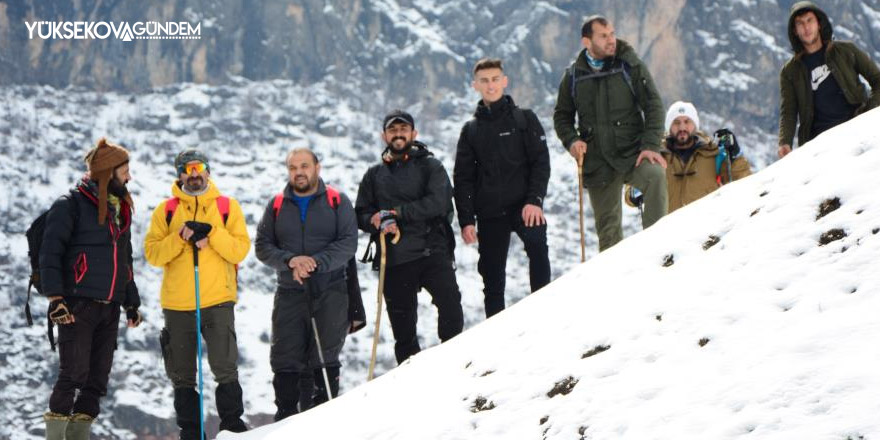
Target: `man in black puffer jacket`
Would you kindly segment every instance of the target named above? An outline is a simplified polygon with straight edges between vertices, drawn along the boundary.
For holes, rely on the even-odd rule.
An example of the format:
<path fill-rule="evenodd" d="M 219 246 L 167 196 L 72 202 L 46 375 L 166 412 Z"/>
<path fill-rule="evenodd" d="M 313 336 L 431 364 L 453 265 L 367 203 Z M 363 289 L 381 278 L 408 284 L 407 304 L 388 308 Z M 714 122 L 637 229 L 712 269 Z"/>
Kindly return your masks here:
<path fill-rule="evenodd" d="M 484 282 L 484 303 L 487 318 L 505 309 L 505 270 L 511 232 L 515 232 L 523 242 L 529 261 L 530 286 L 533 293 L 550 282 L 550 268 L 546 234 L 547 228 L 542 208 L 550 174 L 549 154 L 542 126 L 532 111 L 518 108 L 510 96 L 503 94 L 508 80 L 504 74 L 501 59 L 482 59 L 475 65 L 473 86 L 481 95 L 474 117 L 463 126 L 458 143 L 454 173 L 455 199 L 463 239 L 467 245 L 476 242 L 478 238 L 475 223 L 479 224 L 479 259 L 478 268 Z"/>
<path fill-rule="evenodd" d="M 139 312 L 140 300 L 132 269 L 131 223 L 132 201 L 125 184 L 130 180 L 128 151 L 103 139 L 85 157 L 89 172 L 69 194 L 58 199 L 48 211 L 40 254 L 40 271 L 42 291 L 50 300 L 48 316 L 59 328 L 58 333 L 60 365 L 58 377 L 49 400 L 49 412 L 45 414 L 47 439 L 88 439 L 92 422 L 99 412 L 99 398 L 105 395 L 116 343 L 121 305 L 125 308 L 128 327 L 136 327 L 142 320 Z"/>
<path fill-rule="evenodd" d="M 382 155 L 382 162 L 370 168 L 360 183 L 355 209 L 360 230 L 376 235 L 382 230 L 393 235 L 398 228 L 402 236 L 399 243 L 387 246 L 387 264 L 384 293 L 395 340 L 395 355 L 399 364 L 420 351 L 416 333 L 417 313 L 417 294 L 423 287 L 429 292 L 438 311 L 438 337 L 444 342 L 462 332 L 463 320 L 461 297 L 454 273 L 454 241 L 450 224 L 453 211 L 451 184 L 442 164 L 429 152 L 426 145 L 415 140 L 417 133 L 412 115 L 396 109 L 384 118 L 382 135 L 387 145 Z"/>

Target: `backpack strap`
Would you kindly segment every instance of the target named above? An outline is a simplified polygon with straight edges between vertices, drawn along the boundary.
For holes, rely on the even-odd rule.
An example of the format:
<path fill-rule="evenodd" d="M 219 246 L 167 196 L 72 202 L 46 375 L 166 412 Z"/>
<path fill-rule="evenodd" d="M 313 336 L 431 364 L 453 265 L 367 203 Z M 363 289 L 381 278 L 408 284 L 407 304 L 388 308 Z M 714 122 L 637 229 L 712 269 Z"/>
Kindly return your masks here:
<path fill-rule="evenodd" d="M 166 220 L 166 225 L 170 225 L 173 216 L 179 204 L 179 198 L 173 197 L 166 200 L 165 208 Z"/>
<path fill-rule="evenodd" d="M 229 197 L 221 195 L 217 197 L 216 202 L 218 210 L 222 217 L 224 225 L 226 224 L 229 216 L 229 211 L 230 201 Z M 166 221 L 166 225 L 170 225 L 171 221 L 176 210 L 179 205 L 179 198 L 173 197 L 167 200 L 165 205 Z"/>
<path fill-rule="evenodd" d="M 278 216 L 283 203 L 284 196 L 283 193 L 279 193 L 274 196 L 273 204 L 273 208 L 274 216 L 277 219 Z"/>
<path fill-rule="evenodd" d="M 337 209 L 341 201 L 341 197 L 339 191 L 333 187 L 325 184 L 327 201 L 330 207 L 335 210 Z"/>
<path fill-rule="evenodd" d="M 216 204 L 220 214 L 222 215 L 224 225 L 226 224 L 229 216 L 229 212 L 230 200 L 227 196 L 220 195 L 216 200 Z"/>

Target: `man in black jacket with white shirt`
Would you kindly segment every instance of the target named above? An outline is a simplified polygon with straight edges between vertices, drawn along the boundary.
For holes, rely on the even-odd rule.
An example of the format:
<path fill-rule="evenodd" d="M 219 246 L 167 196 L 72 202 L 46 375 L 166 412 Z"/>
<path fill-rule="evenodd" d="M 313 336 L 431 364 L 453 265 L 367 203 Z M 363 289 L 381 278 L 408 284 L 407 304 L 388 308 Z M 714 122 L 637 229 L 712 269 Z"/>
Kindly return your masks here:
<path fill-rule="evenodd" d="M 501 59 L 482 59 L 475 64 L 473 87 L 482 95 L 473 118 L 462 129 L 457 148 L 454 172 L 455 199 L 463 239 L 467 245 L 479 241 L 479 259 L 478 268 L 484 282 L 484 303 L 487 318 L 505 309 L 505 270 L 511 232 L 515 232 L 523 242 L 528 257 L 531 291 L 538 290 L 550 282 L 550 269 L 546 233 L 546 221 L 542 208 L 550 174 L 549 154 L 543 129 L 534 112 L 516 107 L 512 98 L 503 92 L 509 81 L 504 74 Z"/>

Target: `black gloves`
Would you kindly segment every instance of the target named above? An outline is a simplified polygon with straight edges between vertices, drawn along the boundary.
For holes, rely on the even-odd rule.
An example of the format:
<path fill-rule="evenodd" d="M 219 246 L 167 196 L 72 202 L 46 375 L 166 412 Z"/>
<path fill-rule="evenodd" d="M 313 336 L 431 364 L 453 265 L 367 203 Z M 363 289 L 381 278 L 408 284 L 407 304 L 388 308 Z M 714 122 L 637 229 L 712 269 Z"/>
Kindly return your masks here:
<path fill-rule="evenodd" d="M 192 235 L 189 239 L 190 243 L 195 243 L 207 237 L 210 232 L 212 228 L 211 224 L 194 221 L 187 221 L 185 224 L 187 228 L 191 229 L 194 233 Z"/>
<path fill-rule="evenodd" d="M 137 308 L 127 308 L 126 311 L 126 317 L 130 327 L 136 327 L 140 325 L 143 321 L 143 317 Z"/>
<path fill-rule="evenodd" d="M 735 135 L 728 129 L 724 128 L 716 131 L 714 136 L 717 140 L 719 148 L 725 148 L 730 159 L 734 160 L 739 157 L 742 153 L 740 146 L 738 144 Z"/>
<path fill-rule="evenodd" d="M 74 318 L 69 309 L 65 300 L 62 298 L 51 301 L 48 308 L 48 316 L 56 325 L 64 325 L 74 323 Z"/>

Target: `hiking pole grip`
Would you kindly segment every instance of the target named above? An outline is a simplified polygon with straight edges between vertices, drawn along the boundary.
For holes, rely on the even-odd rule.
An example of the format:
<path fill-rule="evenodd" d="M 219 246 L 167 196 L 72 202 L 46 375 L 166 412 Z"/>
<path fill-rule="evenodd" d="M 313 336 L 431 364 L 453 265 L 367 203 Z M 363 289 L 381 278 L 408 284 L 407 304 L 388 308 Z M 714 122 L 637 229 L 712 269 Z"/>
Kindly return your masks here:
<path fill-rule="evenodd" d="M 579 212 L 580 245 L 581 255 L 581 263 L 585 262 L 585 240 L 584 217 L 583 187 L 583 154 L 577 158 L 578 190 Z"/>
<path fill-rule="evenodd" d="M 374 371 L 377 354 L 377 347 L 379 339 L 380 329 L 380 322 L 382 314 L 382 310 L 386 259 L 386 250 L 385 233 L 381 231 L 379 240 L 380 246 L 380 259 L 379 282 L 377 291 L 377 307 L 371 357 L 368 372 L 368 381 L 372 380 L 374 376 Z M 393 240 L 399 239 L 399 231 L 398 231 Z"/>

